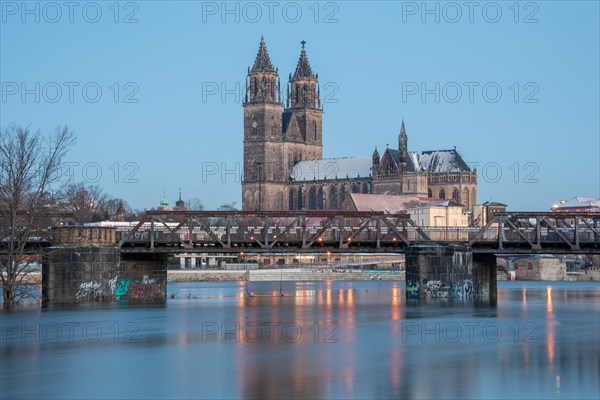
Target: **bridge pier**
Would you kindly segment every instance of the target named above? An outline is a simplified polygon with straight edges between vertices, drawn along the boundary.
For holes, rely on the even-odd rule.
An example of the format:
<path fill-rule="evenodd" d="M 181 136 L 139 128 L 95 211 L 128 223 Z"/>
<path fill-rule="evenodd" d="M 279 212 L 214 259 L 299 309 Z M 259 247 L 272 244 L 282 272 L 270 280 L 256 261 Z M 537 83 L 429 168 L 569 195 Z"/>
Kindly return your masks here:
<path fill-rule="evenodd" d="M 495 304 L 496 298 L 496 289 L 495 258 L 493 254 L 488 257 L 481 257 L 473 254 L 472 249 L 464 245 L 438 244 L 433 243 L 408 246 L 406 253 L 406 299 L 418 299 L 422 301 L 470 301 L 487 304 Z"/>
<path fill-rule="evenodd" d="M 106 302 L 123 299 L 134 302 L 166 302 L 166 259 L 164 255 L 151 254 L 122 256 L 120 250 L 116 245 L 116 232 L 114 228 L 69 226 L 56 229 L 54 233 L 54 245 L 46 250 L 42 265 L 42 305 L 47 306 L 55 304 L 68 304 L 86 302 Z"/>

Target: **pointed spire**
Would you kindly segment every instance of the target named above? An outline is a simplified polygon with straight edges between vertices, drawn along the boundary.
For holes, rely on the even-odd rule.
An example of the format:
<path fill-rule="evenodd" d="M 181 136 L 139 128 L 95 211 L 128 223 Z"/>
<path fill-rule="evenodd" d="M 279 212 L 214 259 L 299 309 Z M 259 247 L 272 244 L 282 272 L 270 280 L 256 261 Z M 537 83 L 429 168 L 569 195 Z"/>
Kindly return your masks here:
<path fill-rule="evenodd" d="M 379 165 L 380 160 L 380 156 L 377 148 L 376 146 L 372 156 L 372 162 L 375 166 Z"/>
<path fill-rule="evenodd" d="M 252 68 L 252 72 L 263 71 L 275 71 L 270 59 L 268 53 L 263 35 L 261 35 L 261 41 L 259 47 L 258 53 L 254 64 Z"/>
<path fill-rule="evenodd" d="M 401 134 L 402 134 L 406 135 L 405 124 L 404 125 L 404 120 L 402 117 L 401 130 Z"/>
<path fill-rule="evenodd" d="M 302 46 L 301 53 L 295 72 L 294 77 L 313 77 L 312 71 L 306 54 L 305 47 L 305 42 L 304 40 L 300 42 Z"/>
<path fill-rule="evenodd" d="M 399 150 L 404 151 L 408 150 L 407 149 L 407 136 L 404 121 L 402 118 L 401 131 L 398 137 L 399 149 Z"/>

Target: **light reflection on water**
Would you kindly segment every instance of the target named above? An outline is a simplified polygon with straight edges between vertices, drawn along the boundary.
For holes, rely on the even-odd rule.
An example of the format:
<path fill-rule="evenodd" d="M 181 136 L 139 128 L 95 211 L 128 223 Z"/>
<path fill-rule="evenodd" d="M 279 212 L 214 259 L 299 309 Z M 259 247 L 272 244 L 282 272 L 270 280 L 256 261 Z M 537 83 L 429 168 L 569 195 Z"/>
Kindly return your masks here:
<path fill-rule="evenodd" d="M 312 398 L 599 398 L 600 392 L 599 374 L 600 286 L 596 283 L 534 282 L 499 282 L 498 305 L 494 308 L 459 304 L 416 305 L 405 301 L 404 282 L 375 281 L 327 282 L 237 282 L 169 284 L 169 301 L 161 306 L 131 306 L 124 304 L 45 310 L 28 308 L 2 314 L 1 361 L 1 398 Z"/>

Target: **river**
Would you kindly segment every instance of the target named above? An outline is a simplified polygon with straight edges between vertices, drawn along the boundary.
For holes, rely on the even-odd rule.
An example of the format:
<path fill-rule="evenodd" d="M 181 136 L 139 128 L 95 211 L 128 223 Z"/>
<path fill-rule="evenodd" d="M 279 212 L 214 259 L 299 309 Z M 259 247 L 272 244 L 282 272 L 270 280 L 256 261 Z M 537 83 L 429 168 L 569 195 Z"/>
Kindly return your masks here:
<path fill-rule="evenodd" d="M 498 282 L 498 304 L 494 307 L 479 307 L 469 304 L 407 304 L 403 281 L 323 281 L 319 282 L 247 282 L 170 283 L 167 304 L 146 306 L 119 304 L 43 309 L 30 305 L 0 314 L 2 321 L 0 384 L 0 398 L 70 399 L 99 398 L 419 398 L 478 399 L 483 398 L 600 399 L 600 285 L 596 282 Z"/>

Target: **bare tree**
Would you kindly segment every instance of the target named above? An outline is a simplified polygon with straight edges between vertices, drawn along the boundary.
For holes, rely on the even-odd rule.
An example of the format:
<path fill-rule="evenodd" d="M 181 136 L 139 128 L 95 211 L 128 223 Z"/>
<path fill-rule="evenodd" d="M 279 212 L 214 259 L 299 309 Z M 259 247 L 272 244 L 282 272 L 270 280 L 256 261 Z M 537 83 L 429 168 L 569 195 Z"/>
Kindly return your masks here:
<path fill-rule="evenodd" d="M 71 212 L 77 224 L 102 221 L 111 218 L 107 210 L 109 203 L 109 196 L 106 195 L 99 186 L 89 185 L 82 183 L 74 183 L 67 186 L 63 193 L 63 197 L 62 206 L 65 211 Z"/>
<path fill-rule="evenodd" d="M 31 269 L 29 265 L 31 258 L 28 252 L 30 247 L 51 224 L 48 215 L 53 211 L 51 190 L 62 180 L 61 164 L 68 150 L 75 142 L 75 134 L 66 127 L 57 128 L 52 134 L 44 135 L 39 131 L 31 132 L 29 128 L 12 126 L 0 129 L 0 281 L 3 291 L 3 305 L 5 309 L 12 308 L 26 292 L 21 284 L 27 282 L 26 277 Z"/>
<path fill-rule="evenodd" d="M 194 197 L 190 199 L 189 199 L 186 204 L 186 208 L 191 211 L 200 211 L 204 210 L 204 206 L 200 199 L 198 197 Z"/>
<path fill-rule="evenodd" d="M 238 211 L 238 209 L 236 207 L 237 202 L 233 201 L 235 202 L 229 203 L 225 203 L 218 207 L 217 210 L 220 211 Z"/>

